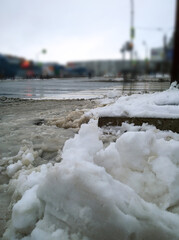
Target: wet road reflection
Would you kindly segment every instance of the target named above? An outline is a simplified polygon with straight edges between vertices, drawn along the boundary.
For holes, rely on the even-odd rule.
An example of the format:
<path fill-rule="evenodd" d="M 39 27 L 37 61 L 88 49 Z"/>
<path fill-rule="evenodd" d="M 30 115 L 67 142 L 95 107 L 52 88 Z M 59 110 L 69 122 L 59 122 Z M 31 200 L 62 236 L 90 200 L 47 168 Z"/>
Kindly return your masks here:
<path fill-rule="evenodd" d="M 161 91 L 165 90 L 169 88 L 170 84 L 169 80 L 162 81 L 156 79 L 155 81 L 151 80 L 129 81 L 124 81 L 120 79 L 110 79 L 94 78 L 90 79 L 86 78 L 72 78 L 70 79 L 36 79 L 14 80 L 0 80 L 0 96 L 15 98 L 68 98 L 70 95 L 73 96 L 83 95 L 85 98 L 85 94 L 89 99 L 91 94 L 91 96 L 96 97 L 106 95 L 108 91 L 115 89 L 121 93 L 119 94 L 130 94 L 142 92 L 142 93 L 149 92 Z"/>

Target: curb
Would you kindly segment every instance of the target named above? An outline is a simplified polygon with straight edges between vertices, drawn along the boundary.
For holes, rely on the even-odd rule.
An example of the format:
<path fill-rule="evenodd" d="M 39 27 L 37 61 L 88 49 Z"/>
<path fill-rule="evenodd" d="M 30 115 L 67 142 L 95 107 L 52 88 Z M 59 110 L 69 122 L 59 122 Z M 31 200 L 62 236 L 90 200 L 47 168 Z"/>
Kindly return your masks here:
<path fill-rule="evenodd" d="M 179 119 L 163 118 L 151 118 L 133 117 L 126 117 L 120 116 L 122 117 L 117 116 L 119 117 L 99 117 L 98 121 L 98 125 L 99 127 L 108 126 L 121 126 L 123 122 L 133 123 L 135 125 L 143 125 L 141 124 L 146 123 L 150 125 L 154 125 L 157 129 L 164 130 L 170 130 L 174 132 L 179 133 Z"/>

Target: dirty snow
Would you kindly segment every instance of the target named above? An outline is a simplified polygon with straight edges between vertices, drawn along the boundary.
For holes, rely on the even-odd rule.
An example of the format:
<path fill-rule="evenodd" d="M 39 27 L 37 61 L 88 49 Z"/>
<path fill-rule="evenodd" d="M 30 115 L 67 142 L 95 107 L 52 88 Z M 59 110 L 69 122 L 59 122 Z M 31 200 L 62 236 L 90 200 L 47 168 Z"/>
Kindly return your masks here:
<path fill-rule="evenodd" d="M 105 145 L 103 140 L 105 130 L 98 128 L 96 120 L 92 120 L 87 124 L 82 124 L 78 134 L 66 141 L 62 153 L 57 153 L 63 158 L 60 163 L 49 163 L 36 167 L 29 167 L 39 153 L 29 149 L 20 150 L 16 163 L 12 162 L 7 168 L 7 172 L 12 178 L 9 184 L 9 189 L 14 192 L 12 200 L 13 204 L 12 217 L 3 239 L 43 240 L 47 239 L 54 240 L 58 239 L 67 240 L 106 240 L 143 239 L 148 240 L 157 239 L 170 240 L 179 239 L 179 189 L 178 185 L 179 179 L 179 134 L 168 131 L 159 131 L 153 126 L 149 126 L 145 124 L 141 127 L 130 125 L 126 123 L 116 130 L 115 140 Z M 143 116 L 179 117 L 179 90 L 173 87 L 164 92 L 146 95 L 133 95 L 119 98 L 114 104 L 107 107 L 96 109 L 90 112 L 97 115 L 114 114 L 123 114 Z"/>

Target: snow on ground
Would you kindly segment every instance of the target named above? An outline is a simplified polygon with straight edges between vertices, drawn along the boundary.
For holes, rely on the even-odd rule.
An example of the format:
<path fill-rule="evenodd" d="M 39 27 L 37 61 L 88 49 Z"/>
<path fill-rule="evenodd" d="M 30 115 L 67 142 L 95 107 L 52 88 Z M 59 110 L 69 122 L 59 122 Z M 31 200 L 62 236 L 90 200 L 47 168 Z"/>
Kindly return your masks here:
<path fill-rule="evenodd" d="M 97 108 L 90 111 L 91 114 L 99 116 L 114 116 L 137 117 L 152 117 L 156 118 L 160 117 L 167 118 L 179 118 L 179 94 L 178 90 L 175 86 L 175 82 L 167 91 L 162 92 L 158 93 L 158 92 L 151 94 L 134 94 L 131 96 L 123 96 L 116 101 L 113 105 L 111 105 L 101 108 Z"/>
<path fill-rule="evenodd" d="M 106 146 L 102 140 L 104 133 L 103 129 L 98 129 L 96 120 L 92 120 L 87 124 L 82 124 L 78 134 L 66 141 L 62 153 L 62 162 L 54 164 L 51 163 L 34 168 L 28 168 L 38 154 L 30 149 L 21 149 L 16 158 L 16 165 L 10 165 L 7 169 L 7 174 L 12 177 L 9 187 L 14 192 L 13 201 L 12 217 L 3 239 L 44 240 L 48 239 L 53 240 L 59 239 L 66 240 L 138 240 L 142 239 L 149 240 L 157 239 L 170 240 L 179 239 L 179 189 L 178 185 L 179 177 L 179 134 L 168 131 L 159 131 L 153 126 L 144 125 L 140 127 L 123 123 L 116 133 L 116 140 Z M 125 102 L 125 109 L 131 110 L 130 114 L 132 115 L 132 109 L 138 112 L 132 104 L 136 105 L 137 98 L 144 108 L 143 112 L 147 114 L 146 105 L 152 106 L 149 110 L 155 116 L 159 115 L 157 106 L 167 104 L 169 111 L 168 116 L 178 117 L 179 90 L 172 88 L 166 92 L 147 95 L 136 95 L 119 99 L 115 104 Z M 94 113 L 109 113 L 115 109 L 113 105 L 95 110 Z M 175 109 L 175 115 L 173 109 L 170 109 L 169 102 Z M 165 116 L 166 112 L 162 111 L 161 116 Z M 22 167 L 26 163 L 28 167 Z"/>

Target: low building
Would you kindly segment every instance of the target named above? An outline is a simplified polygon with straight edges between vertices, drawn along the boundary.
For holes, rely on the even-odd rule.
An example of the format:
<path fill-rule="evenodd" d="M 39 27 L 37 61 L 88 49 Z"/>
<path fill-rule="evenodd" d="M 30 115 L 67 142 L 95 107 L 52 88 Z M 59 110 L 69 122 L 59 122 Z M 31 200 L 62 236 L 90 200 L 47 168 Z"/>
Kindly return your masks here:
<path fill-rule="evenodd" d="M 91 61 L 93 60 L 89 61 L 76 61 L 67 63 L 67 67 L 71 66 L 72 67 L 84 67 L 86 68 L 93 73 L 93 75 L 97 76 L 112 75 L 117 77 L 118 76 L 125 72 L 130 72 L 134 71 L 140 74 L 144 74 L 147 70 L 148 74 L 149 72 L 153 73 L 158 72 L 158 69 L 160 69 L 160 64 L 161 66 L 162 62 L 160 59 L 158 62 L 154 61 L 144 60 L 139 60 L 131 62 L 130 60 L 97 60 Z"/>

